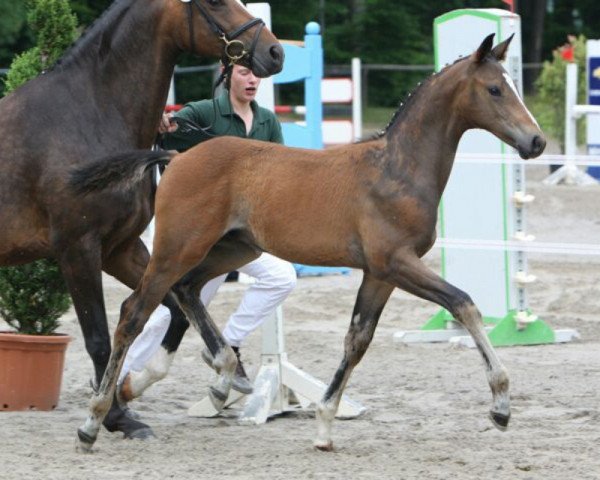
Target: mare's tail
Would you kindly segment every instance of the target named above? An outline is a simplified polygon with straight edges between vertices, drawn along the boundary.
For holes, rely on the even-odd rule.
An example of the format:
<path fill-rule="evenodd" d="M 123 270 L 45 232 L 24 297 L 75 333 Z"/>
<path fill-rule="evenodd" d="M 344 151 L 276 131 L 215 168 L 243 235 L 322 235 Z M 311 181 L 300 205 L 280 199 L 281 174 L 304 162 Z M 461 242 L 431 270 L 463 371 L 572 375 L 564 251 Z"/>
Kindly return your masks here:
<path fill-rule="evenodd" d="M 137 150 L 95 160 L 91 163 L 75 169 L 70 172 L 69 185 L 74 192 L 80 195 L 107 189 L 120 189 L 124 190 L 134 188 L 144 177 L 145 172 L 154 165 L 167 165 L 175 153 L 164 151 Z"/>

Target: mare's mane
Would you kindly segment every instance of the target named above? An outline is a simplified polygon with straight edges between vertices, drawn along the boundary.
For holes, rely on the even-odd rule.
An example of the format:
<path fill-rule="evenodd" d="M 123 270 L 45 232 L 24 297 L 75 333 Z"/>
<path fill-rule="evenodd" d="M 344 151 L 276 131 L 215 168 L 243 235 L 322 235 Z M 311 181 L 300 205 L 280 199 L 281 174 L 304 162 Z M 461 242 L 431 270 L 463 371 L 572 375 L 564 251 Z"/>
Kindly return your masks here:
<path fill-rule="evenodd" d="M 119 23 L 119 19 L 126 13 L 131 5 L 131 0 L 114 0 L 102 14 L 90 24 L 85 29 L 82 33 L 54 64 L 43 73 L 47 73 L 69 65 L 75 62 L 81 56 L 83 52 L 89 55 L 93 52 L 99 53 L 98 49 L 91 49 L 87 47 L 98 40 L 98 36 L 106 33 L 106 28 L 114 22 Z"/>

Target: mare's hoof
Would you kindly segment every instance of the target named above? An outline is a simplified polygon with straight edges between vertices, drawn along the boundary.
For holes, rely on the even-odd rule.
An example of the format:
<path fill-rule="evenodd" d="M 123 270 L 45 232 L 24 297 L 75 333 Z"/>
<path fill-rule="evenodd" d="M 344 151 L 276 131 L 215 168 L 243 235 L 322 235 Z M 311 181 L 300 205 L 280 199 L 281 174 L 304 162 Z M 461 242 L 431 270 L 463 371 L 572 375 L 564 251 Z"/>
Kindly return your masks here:
<path fill-rule="evenodd" d="M 498 430 L 503 431 L 507 430 L 510 417 L 510 414 L 506 415 L 498 412 L 490 411 L 490 418 L 493 424 Z"/>
<path fill-rule="evenodd" d="M 128 418 L 132 420 L 136 420 L 136 421 L 141 419 L 141 415 L 137 412 L 126 405 L 123 405 L 122 408 L 124 415 Z"/>
<path fill-rule="evenodd" d="M 77 433 L 79 441 L 76 446 L 76 451 L 80 453 L 92 453 L 92 448 L 96 438 L 89 435 L 82 430 L 82 428 L 78 428 Z"/>
<path fill-rule="evenodd" d="M 331 441 L 325 442 L 315 441 L 314 444 L 314 448 L 320 451 L 328 452 L 332 452 L 333 450 L 333 442 Z"/>
<path fill-rule="evenodd" d="M 111 410 L 105 418 L 103 422 L 104 427 L 110 432 L 122 432 L 125 438 L 146 439 L 154 435 L 149 425 L 135 419 L 136 414 L 127 408 L 123 409 L 117 409 Z"/>
<path fill-rule="evenodd" d="M 126 439 L 147 440 L 151 438 L 156 438 L 156 437 L 153 431 L 150 427 L 145 427 L 129 432 L 124 432 L 124 438 Z"/>
<path fill-rule="evenodd" d="M 217 412 L 221 412 L 224 408 L 225 401 L 227 400 L 227 395 L 226 395 L 220 391 L 213 387 L 209 387 L 209 398 L 213 406 Z"/>

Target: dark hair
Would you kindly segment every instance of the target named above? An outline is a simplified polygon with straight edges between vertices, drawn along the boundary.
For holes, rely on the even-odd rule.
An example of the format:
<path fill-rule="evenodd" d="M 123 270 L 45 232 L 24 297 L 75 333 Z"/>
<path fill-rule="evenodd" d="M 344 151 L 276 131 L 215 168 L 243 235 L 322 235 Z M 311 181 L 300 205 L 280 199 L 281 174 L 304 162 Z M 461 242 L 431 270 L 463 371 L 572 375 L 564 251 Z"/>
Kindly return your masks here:
<path fill-rule="evenodd" d="M 222 70 L 223 78 L 223 85 L 225 89 L 229 91 L 231 88 L 231 75 L 233 68 L 234 67 L 227 67 L 228 63 L 230 62 L 226 59 L 221 58 L 223 59 L 220 60 L 220 65 Z"/>

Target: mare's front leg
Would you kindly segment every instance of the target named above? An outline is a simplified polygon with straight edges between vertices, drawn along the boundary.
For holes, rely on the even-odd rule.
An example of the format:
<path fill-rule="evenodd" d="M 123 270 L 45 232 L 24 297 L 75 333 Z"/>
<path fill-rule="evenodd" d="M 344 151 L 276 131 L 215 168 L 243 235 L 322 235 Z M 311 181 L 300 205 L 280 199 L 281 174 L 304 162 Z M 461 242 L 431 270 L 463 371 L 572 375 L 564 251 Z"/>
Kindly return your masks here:
<path fill-rule="evenodd" d="M 103 296 L 101 272 L 101 247 L 99 242 L 92 234 L 75 243 L 67 242 L 62 243 L 58 241 L 55 250 L 60 253 L 57 256 L 63 276 L 71 295 L 84 338 L 86 349 L 93 362 L 95 373 L 95 385 L 99 384 L 105 371 L 111 351 L 110 337 L 107 322 Z M 112 401 L 109 413 L 106 418 L 105 427 L 110 431 L 122 431 L 127 438 L 143 438 L 152 434 L 151 429 L 145 424 L 128 417 L 117 401 Z"/>
<path fill-rule="evenodd" d="M 498 357 L 485 332 L 481 314 L 471 299 L 468 294 L 453 286 L 427 268 L 420 259 L 413 252 L 406 250 L 397 251 L 383 274 L 403 290 L 436 303 L 449 311 L 457 321 L 466 328 L 474 340 L 485 364 L 488 381 L 493 395 L 493 405 L 490 411 L 490 417 L 495 427 L 503 431 L 507 428 L 510 416 L 509 379 L 508 374 Z"/>
<path fill-rule="evenodd" d="M 349 329 L 345 339 L 344 352 L 344 357 L 332 381 L 329 385 L 317 409 L 318 436 L 314 443 L 315 447 L 321 450 L 330 451 L 333 447 L 331 436 L 331 426 L 336 413 L 346 384 L 354 368 L 359 362 L 369 346 L 382 311 L 395 286 L 376 279 L 370 274 L 365 272 L 361 286 L 359 290 Z"/>

